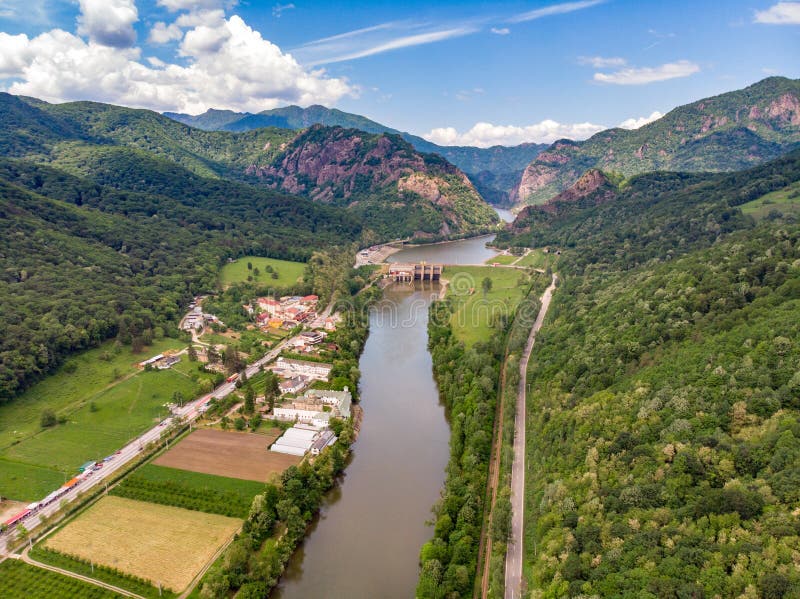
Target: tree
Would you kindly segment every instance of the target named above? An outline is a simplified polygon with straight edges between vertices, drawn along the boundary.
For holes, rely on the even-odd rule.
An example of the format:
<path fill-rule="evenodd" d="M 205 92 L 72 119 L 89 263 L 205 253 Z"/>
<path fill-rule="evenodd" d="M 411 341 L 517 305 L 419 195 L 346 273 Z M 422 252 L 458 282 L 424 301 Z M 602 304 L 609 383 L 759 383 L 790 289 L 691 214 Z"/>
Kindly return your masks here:
<path fill-rule="evenodd" d="M 280 393 L 278 378 L 273 371 L 267 371 L 265 374 L 265 399 L 269 406 L 271 412 L 274 408 L 275 402 Z"/>
<path fill-rule="evenodd" d="M 247 269 L 249 270 L 253 270 L 253 266 L 252 262 L 248 261 L 247 264 Z"/>
<path fill-rule="evenodd" d="M 57 424 L 57 420 L 55 412 L 51 409 L 46 409 L 42 412 L 40 420 L 40 424 L 42 428 L 47 428 L 55 426 Z"/>
<path fill-rule="evenodd" d="M 185 401 L 185 398 L 182 392 L 178 390 L 176 390 L 173 394 L 172 398 L 174 403 L 182 407 Z"/>
<path fill-rule="evenodd" d="M 246 427 L 246 421 L 241 417 L 237 417 L 234 422 L 234 428 L 238 431 L 243 431 Z"/>
<path fill-rule="evenodd" d="M 192 345 L 190 345 L 187 349 L 187 353 L 189 361 L 194 362 L 198 361 L 198 356 L 196 348 Z"/>
<path fill-rule="evenodd" d="M 493 283 L 491 278 L 487 277 L 486 277 L 482 280 L 481 284 L 484 296 L 485 296 L 491 291 Z"/>
<path fill-rule="evenodd" d="M 245 389 L 244 398 L 244 413 L 248 414 L 252 414 L 255 410 L 255 392 L 252 385 L 247 385 Z"/>

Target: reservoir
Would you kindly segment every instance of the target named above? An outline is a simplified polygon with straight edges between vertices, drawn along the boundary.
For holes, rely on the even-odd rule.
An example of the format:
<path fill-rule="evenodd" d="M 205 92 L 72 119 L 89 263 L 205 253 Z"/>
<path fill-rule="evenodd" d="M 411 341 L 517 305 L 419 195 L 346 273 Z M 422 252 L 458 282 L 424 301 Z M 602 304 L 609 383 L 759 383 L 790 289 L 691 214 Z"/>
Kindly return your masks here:
<path fill-rule="evenodd" d="M 411 263 L 424 261 L 429 263 L 449 265 L 480 265 L 490 258 L 494 257 L 498 252 L 486 247 L 486 243 L 491 243 L 496 235 L 486 235 L 488 236 L 475 237 L 458 241 L 414 246 L 410 245 L 391 255 L 387 258 L 387 262 Z"/>
<path fill-rule="evenodd" d="M 287 570 L 273 596 L 282 599 L 332 598 L 337 599 L 412 598 L 416 587 L 419 549 L 433 534 L 425 522 L 431 518 L 431 508 L 439 497 L 449 453 L 449 428 L 432 373 L 431 357 L 427 350 L 428 305 L 438 294 L 438 284 L 395 284 L 386 289 L 384 299 L 370 312 L 370 332 L 360 362 L 361 377 L 360 392 L 364 416 L 360 434 L 342 481 L 329 495 L 309 534 L 288 563 Z"/>

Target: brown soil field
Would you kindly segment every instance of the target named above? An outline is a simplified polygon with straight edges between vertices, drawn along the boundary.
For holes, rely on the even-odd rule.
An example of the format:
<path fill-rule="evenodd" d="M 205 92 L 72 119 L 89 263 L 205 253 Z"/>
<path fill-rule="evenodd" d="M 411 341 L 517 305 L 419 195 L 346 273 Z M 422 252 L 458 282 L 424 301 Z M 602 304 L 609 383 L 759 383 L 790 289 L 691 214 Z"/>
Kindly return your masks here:
<path fill-rule="evenodd" d="M 169 506 L 148 503 L 112 496 L 102 498 L 92 507 L 46 540 L 45 545 L 60 552 L 93 561 L 151 581 L 177 592 L 185 589 L 216 553 L 241 527 L 242 520 Z"/>
<path fill-rule="evenodd" d="M 268 481 L 273 474 L 280 474 L 289 466 L 299 464 L 301 458 L 268 451 L 268 447 L 278 436 L 253 433 L 232 432 L 210 429 L 200 429 L 193 432 L 174 447 L 153 461 L 157 465 L 221 476 L 264 482 Z"/>

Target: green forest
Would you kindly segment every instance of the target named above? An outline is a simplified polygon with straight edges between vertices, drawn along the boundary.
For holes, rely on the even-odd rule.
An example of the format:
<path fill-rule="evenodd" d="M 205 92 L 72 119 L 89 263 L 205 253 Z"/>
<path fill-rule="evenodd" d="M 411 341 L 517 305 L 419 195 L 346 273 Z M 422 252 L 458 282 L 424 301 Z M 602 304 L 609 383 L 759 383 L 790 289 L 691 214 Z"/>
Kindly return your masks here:
<path fill-rule="evenodd" d="M 796 153 L 763 166 L 733 175 L 684 175 L 661 173 L 637 177 L 621 187 L 614 199 L 597 205 L 588 197 L 583 205 L 560 206 L 553 212 L 529 209 L 503 239 L 510 245 L 554 245 L 563 251 L 558 266 L 561 282 L 534 350 L 529 369 L 525 551 L 529 587 L 542 597 L 612 596 L 617 597 L 800 597 L 798 504 L 800 481 L 800 229 L 793 216 L 776 214 L 758 221 L 742 214 L 738 206 L 800 180 L 800 160 Z"/>

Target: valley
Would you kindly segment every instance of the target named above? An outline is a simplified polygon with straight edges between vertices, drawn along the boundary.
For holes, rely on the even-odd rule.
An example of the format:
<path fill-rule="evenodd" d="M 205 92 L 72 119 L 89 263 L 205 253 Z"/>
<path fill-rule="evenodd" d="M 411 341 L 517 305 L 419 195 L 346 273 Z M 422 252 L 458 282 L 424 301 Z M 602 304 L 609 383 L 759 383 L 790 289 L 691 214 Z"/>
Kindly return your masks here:
<path fill-rule="evenodd" d="M 522 597 L 793 597 L 799 592 L 800 352 L 800 133 L 798 80 L 770 77 L 743 89 L 692 102 L 636 129 L 609 128 L 585 140 L 488 148 L 442 146 L 353 114 L 317 106 L 290 106 L 256 113 L 216 110 L 193 116 L 86 102 L 55 103 L 0 92 L 0 562 L 2 597 L 322 597 L 513 598 Z"/>

